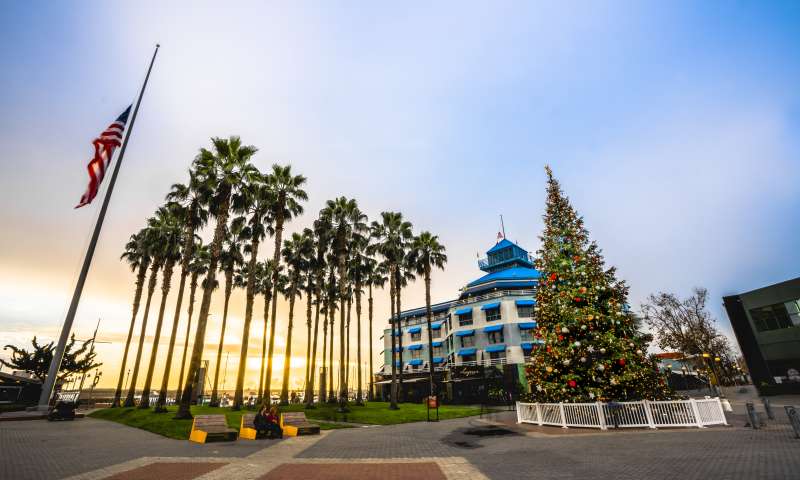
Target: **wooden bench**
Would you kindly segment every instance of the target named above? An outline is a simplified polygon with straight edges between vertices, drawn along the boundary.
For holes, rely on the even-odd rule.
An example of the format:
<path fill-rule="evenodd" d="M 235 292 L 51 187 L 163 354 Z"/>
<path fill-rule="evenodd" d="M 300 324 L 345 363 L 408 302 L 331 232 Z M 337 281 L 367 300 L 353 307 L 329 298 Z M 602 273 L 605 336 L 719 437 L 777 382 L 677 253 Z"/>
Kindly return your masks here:
<path fill-rule="evenodd" d="M 226 419 L 224 415 L 199 415 L 194 417 L 192 428 L 189 439 L 191 441 L 199 443 L 205 443 L 210 439 L 229 440 L 231 441 L 236 439 L 236 430 L 228 427 Z"/>
<path fill-rule="evenodd" d="M 254 424 L 255 414 L 243 414 L 241 418 L 239 434 L 239 438 L 242 439 L 255 440 L 257 436 L 257 431 Z"/>
<path fill-rule="evenodd" d="M 308 421 L 304 412 L 287 412 L 280 415 L 280 426 L 282 429 L 284 435 L 289 436 L 307 435 L 320 434 L 320 426 Z"/>

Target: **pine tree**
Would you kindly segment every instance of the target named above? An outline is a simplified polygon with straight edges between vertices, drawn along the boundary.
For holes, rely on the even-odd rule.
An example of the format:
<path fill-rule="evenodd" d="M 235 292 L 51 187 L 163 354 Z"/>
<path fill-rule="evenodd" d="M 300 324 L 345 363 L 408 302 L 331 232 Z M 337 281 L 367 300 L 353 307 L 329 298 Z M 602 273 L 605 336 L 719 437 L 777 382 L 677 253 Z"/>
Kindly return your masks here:
<path fill-rule="evenodd" d="M 539 402 L 587 402 L 609 400 L 665 399 L 669 390 L 652 357 L 647 356 L 647 337 L 638 331 L 638 321 L 627 305 L 628 286 L 622 281 L 616 279 L 615 268 L 605 268 L 601 251 L 590 238 L 582 220 L 563 194 L 550 168 L 546 167 L 548 185 L 545 224 L 541 247 L 537 254 L 536 267 L 542 274 L 537 293 L 535 342 L 537 346 L 532 354 L 532 360 L 525 371 L 532 388 L 532 398 Z"/>

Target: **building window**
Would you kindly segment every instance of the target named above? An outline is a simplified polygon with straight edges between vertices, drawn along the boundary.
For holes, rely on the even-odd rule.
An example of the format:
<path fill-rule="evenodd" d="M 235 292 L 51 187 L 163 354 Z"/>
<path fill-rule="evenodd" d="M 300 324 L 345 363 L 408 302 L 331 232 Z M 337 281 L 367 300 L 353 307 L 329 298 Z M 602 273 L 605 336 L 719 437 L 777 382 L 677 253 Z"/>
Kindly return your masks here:
<path fill-rule="evenodd" d="M 464 355 L 460 356 L 461 362 L 462 363 L 471 362 L 475 362 L 476 360 L 476 355 L 474 354 L 470 355 Z"/>
<path fill-rule="evenodd" d="M 488 336 L 489 343 L 492 344 L 503 343 L 504 341 L 504 337 L 503 332 L 502 330 L 494 332 L 490 332 L 487 334 Z"/>
<path fill-rule="evenodd" d="M 520 318 L 532 318 L 533 316 L 533 306 L 517 306 L 517 311 L 519 319 Z"/>
<path fill-rule="evenodd" d="M 506 354 L 504 350 L 499 352 L 491 352 L 489 353 L 491 361 L 492 360 L 506 359 Z"/>
<path fill-rule="evenodd" d="M 417 341 L 421 340 L 421 331 L 419 332 L 411 333 L 411 341 Z"/>
<path fill-rule="evenodd" d="M 460 337 L 461 339 L 461 347 L 473 347 L 475 344 L 475 340 L 474 335 L 470 335 L 468 336 L 464 336 Z"/>
<path fill-rule="evenodd" d="M 416 350 L 411 350 L 411 358 L 414 359 L 421 359 L 422 357 L 421 352 L 422 354 L 422 350 L 420 349 Z"/>
<path fill-rule="evenodd" d="M 523 330 L 520 330 L 520 337 L 522 341 L 529 341 L 533 340 L 533 336 L 532 331 L 533 330 L 527 329 Z"/>
<path fill-rule="evenodd" d="M 431 337 L 433 339 L 437 339 L 441 338 L 441 327 L 440 329 L 436 329 L 432 330 Z"/>
<path fill-rule="evenodd" d="M 487 322 L 492 321 L 496 321 L 501 319 L 500 309 L 498 308 L 492 308 L 494 309 L 490 309 L 486 310 L 486 320 Z"/>
<path fill-rule="evenodd" d="M 443 353 L 441 345 L 433 348 L 433 356 L 437 357 L 442 356 Z"/>
<path fill-rule="evenodd" d="M 800 314 L 798 311 L 798 306 L 796 301 L 781 303 L 763 307 L 752 309 L 749 312 L 756 330 L 759 332 L 787 328 L 795 326 L 800 326 Z"/>
<path fill-rule="evenodd" d="M 473 323 L 472 313 L 466 313 L 468 314 L 459 315 L 459 325 L 462 326 L 472 325 Z"/>

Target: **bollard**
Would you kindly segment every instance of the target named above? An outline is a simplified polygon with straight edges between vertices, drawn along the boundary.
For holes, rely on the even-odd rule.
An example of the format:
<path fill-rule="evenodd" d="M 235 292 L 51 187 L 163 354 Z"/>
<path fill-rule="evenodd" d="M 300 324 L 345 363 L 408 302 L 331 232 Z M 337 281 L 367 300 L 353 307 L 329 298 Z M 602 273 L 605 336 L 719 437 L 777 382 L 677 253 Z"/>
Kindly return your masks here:
<path fill-rule="evenodd" d="M 768 419 L 773 420 L 775 419 L 771 406 L 769 399 L 766 397 L 761 397 Z"/>
<path fill-rule="evenodd" d="M 755 410 L 754 404 L 751 402 L 746 402 L 746 411 L 748 419 L 748 423 L 744 426 L 751 427 L 754 429 L 759 429 L 759 423 L 757 414 Z"/>
<path fill-rule="evenodd" d="M 795 434 L 795 438 L 800 438 L 800 412 L 797 411 L 798 407 L 794 406 L 784 406 L 785 410 L 792 426 Z"/>

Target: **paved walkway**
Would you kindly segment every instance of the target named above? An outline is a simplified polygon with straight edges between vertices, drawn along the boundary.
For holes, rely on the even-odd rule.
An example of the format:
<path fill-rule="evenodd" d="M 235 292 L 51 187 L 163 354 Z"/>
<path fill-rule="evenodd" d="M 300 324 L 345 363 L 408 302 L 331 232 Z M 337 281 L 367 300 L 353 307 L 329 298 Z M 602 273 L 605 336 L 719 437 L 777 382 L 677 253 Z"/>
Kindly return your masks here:
<path fill-rule="evenodd" d="M 616 431 L 607 432 L 515 425 L 513 412 L 504 412 L 482 419 L 476 417 L 438 422 L 326 431 L 319 436 L 294 438 L 281 441 L 234 442 L 198 445 L 167 439 L 112 423 L 89 419 L 64 424 L 63 430 L 45 422 L 19 422 L 20 430 L 38 423 L 27 435 L 0 425 L 0 453 L 20 438 L 29 443 L 14 450 L 8 463 L 4 457 L 0 478 L 31 479 L 69 478 L 73 480 L 190 479 L 211 480 L 234 479 L 326 479 L 393 480 L 412 479 L 571 479 L 586 478 L 609 479 L 800 479 L 800 440 L 794 439 L 790 426 L 779 418 L 761 430 L 745 429 L 743 414 L 732 415 L 730 428 Z M 43 439 L 47 454 L 39 447 Z"/>

